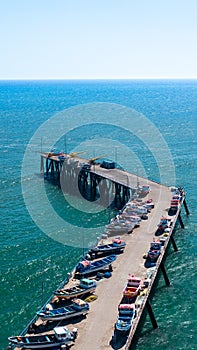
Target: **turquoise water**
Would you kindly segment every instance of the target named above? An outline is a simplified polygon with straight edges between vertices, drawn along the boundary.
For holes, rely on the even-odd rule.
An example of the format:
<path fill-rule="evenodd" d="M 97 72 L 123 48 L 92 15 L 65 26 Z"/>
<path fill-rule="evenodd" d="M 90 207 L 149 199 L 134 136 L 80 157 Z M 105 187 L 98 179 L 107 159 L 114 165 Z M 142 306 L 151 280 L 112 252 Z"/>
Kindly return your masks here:
<path fill-rule="evenodd" d="M 165 263 L 172 284 L 171 288 L 165 288 L 162 276 L 152 302 L 159 326 L 159 330 L 153 331 L 148 318 L 136 348 L 140 350 L 146 349 L 196 349 L 195 334 L 197 329 L 196 308 L 196 247 L 197 219 L 196 198 L 197 194 L 196 179 L 196 166 L 197 81 L 95 81 L 41 82 L 37 81 L 14 82 L 0 82 L 1 160 L 1 212 L 0 257 L 1 282 L 0 295 L 0 349 L 6 349 L 8 336 L 20 333 L 42 305 L 42 282 L 44 281 L 44 301 L 72 269 L 82 254 L 82 247 L 62 244 L 50 238 L 38 228 L 29 214 L 23 199 L 21 184 L 21 170 L 24 153 L 29 141 L 39 127 L 56 113 L 70 107 L 88 103 L 114 103 L 134 109 L 142 114 L 155 125 L 166 141 L 171 152 L 175 166 L 176 184 L 184 187 L 187 192 L 187 201 L 191 214 L 188 218 L 183 211 L 184 230 L 178 229 L 175 236 L 179 252 L 174 254 L 171 249 Z M 160 180 L 156 162 L 152 154 L 141 142 L 124 131 L 120 132 L 115 126 L 108 127 L 100 125 L 100 129 L 93 126 L 76 129 L 68 134 L 66 146 L 68 153 L 86 139 L 90 140 L 90 136 L 99 138 L 107 131 L 108 136 L 129 148 L 143 163 L 147 176 L 151 179 Z M 53 206 L 60 215 L 66 216 L 70 209 L 59 189 L 46 184 L 47 196 L 53 199 Z M 72 210 L 70 216 L 79 226 L 82 218 L 84 227 L 92 226 L 92 217 L 95 226 L 106 223 L 109 218 L 109 213 L 105 211 L 102 216 L 95 214 L 84 222 L 84 215 L 79 213 L 75 217 Z M 120 165 L 124 162 L 125 154 L 118 154 L 118 161 Z M 27 180 L 31 186 L 35 186 L 35 178 L 30 176 Z M 133 171 L 135 164 L 135 160 L 128 162 L 128 168 Z M 90 235 L 90 244 L 96 239 L 96 235 Z M 164 168 L 168 173 L 168 162 L 164 160 Z M 61 139 L 57 147 L 65 147 Z M 40 201 L 40 212 L 44 209 Z M 72 235 L 78 235 L 77 229 Z M 100 153 L 94 148 L 96 155 Z"/>

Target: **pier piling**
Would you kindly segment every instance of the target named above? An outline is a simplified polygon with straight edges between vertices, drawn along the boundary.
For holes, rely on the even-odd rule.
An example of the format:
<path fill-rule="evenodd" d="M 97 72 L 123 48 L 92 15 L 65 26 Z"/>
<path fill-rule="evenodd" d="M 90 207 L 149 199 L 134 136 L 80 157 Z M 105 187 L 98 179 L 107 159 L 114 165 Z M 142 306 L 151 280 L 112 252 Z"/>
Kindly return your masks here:
<path fill-rule="evenodd" d="M 186 199 L 184 199 L 183 203 L 185 208 L 186 214 L 189 215 L 190 215 L 190 214 L 186 201 Z"/>
<path fill-rule="evenodd" d="M 170 286 L 170 281 L 167 275 L 163 261 L 161 261 L 160 266 L 162 272 L 164 277 L 165 282 L 167 286 Z"/>
<path fill-rule="evenodd" d="M 184 229 L 184 224 L 182 220 L 180 212 L 179 213 L 178 218 L 182 229 Z"/>
<path fill-rule="evenodd" d="M 171 235 L 170 238 L 171 241 L 175 252 L 179 251 L 178 250 L 176 243 L 174 239 L 173 235 Z"/>
<path fill-rule="evenodd" d="M 146 306 L 147 310 L 149 314 L 150 319 L 152 323 L 154 329 L 158 328 L 158 325 L 152 309 L 152 307 L 150 303 L 149 299 L 147 299 Z"/>

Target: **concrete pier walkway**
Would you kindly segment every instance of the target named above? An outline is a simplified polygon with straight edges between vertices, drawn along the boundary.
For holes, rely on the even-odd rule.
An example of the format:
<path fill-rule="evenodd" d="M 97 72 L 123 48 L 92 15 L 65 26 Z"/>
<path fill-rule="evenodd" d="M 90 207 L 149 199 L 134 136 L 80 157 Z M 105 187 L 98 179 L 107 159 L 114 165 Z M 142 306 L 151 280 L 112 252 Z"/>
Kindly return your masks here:
<path fill-rule="evenodd" d="M 146 198 L 152 198 L 155 204 L 155 208 L 151 212 L 148 219 L 141 222 L 140 227 L 135 229 L 131 235 L 125 234 L 122 237 L 127 243 L 124 253 L 118 256 L 116 261 L 113 264 L 113 272 L 111 278 L 99 282 L 96 291 L 98 299 L 90 304 L 90 311 L 86 319 L 77 324 L 73 325 L 79 329 L 78 337 L 74 346 L 74 349 L 79 350 L 105 350 L 114 348 L 111 342 L 114 332 L 114 327 L 118 314 L 118 305 L 122 298 L 122 292 L 127 281 L 127 277 L 129 273 L 145 279 L 147 270 L 144 266 L 144 262 L 143 255 L 147 252 L 157 229 L 157 225 L 159 222 L 162 215 L 167 215 L 167 213 L 172 195 L 169 188 L 150 181 L 147 181 L 151 188 L 151 191 Z M 124 344 L 121 348 L 125 348 Z"/>

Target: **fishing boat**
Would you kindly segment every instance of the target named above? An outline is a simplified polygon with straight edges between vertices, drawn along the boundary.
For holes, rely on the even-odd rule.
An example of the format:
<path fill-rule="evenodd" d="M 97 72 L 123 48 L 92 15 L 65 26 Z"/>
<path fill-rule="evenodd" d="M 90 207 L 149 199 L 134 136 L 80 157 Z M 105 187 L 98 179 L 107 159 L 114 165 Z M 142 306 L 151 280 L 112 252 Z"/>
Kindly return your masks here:
<path fill-rule="evenodd" d="M 63 345 L 71 346 L 74 342 L 77 336 L 78 331 L 75 327 L 71 333 L 66 326 L 63 327 L 55 327 L 53 330 L 53 334 L 34 335 L 32 336 L 13 336 L 8 338 L 9 341 L 11 346 L 14 346 L 18 348 L 27 349 L 46 349 L 58 347 L 58 348 Z"/>
<path fill-rule="evenodd" d="M 141 219 L 138 215 L 134 214 L 130 214 L 130 215 L 126 213 L 123 212 L 121 215 L 118 215 L 119 218 L 123 220 L 129 220 L 135 224 L 135 228 L 136 227 L 140 226 Z"/>
<path fill-rule="evenodd" d="M 159 225 L 158 223 L 158 228 L 159 230 L 163 230 L 167 228 L 169 223 L 167 218 L 163 216 L 162 217 L 160 220 Z"/>
<path fill-rule="evenodd" d="M 86 278 L 82 278 L 84 279 L 81 279 L 79 284 L 69 288 L 63 289 L 59 289 L 54 292 L 54 293 L 58 298 L 63 299 L 70 299 L 78 297 L 85 295 L 89 293 L 93 293 L 94 292 L 97 285 L 95 281 Z"/>
<path fill-rule="evenodd" d="M 123 296 L 128 298 L 132 298 L 138 295 L 140 291 L 142 283 L 142 280 L 139 278 L 133 275 L 130 275 L 129 273 L 127 283 L 123 291 Z"/>
<path fill-rule="evenodd" d="M 142 215 L 147 215 L 148 211 L 147 208 L 146 208 L 142 205 L 139 206 L 134 204 L 135 205 L 127 205 L 125 209 L 124 208 L 124 213 L 127 213 L 129 215 L 138 215 L 140 217 L 144 216 Z"/>
<path fill-rule="evenodd" d="M 128 298 L 132 298 L 138 295 L 140 288 L 138 287 L 126 286 L 123 291 L 123 296 Z"/>
<path fill-rule="evenodd" d="M 116 260 L 116 255 L 114 254 L 115 255 L 111 255 L 102 259 L 101 259 L 91 262 L 87 260 L 80 261 L 77 265 L 75 271 L 75 275 L 78 274 L 82 276 L 90 274 L 107 268 Z"/>
<path fill-rule="evenodd" d="M 102 245 L 98 245 L 90 249 L 88 253 L 91 256 L 95 254 L 95 256 L 100 255 L 98 254 L 103 254 L 118 253 L 124 250 L 126 243 L 122 240 L 118 238 L 115 239 L 111 242 L 113 243 Z"/>
<path fill-rule="evenodd" d="M 131 328 L 133 321 L 135 317 L 136 312 L 135 308 L 135 304 L 134 303 L 132 304 L 120 304 L 118 308 L 119 313 L 118 318 L 115 325 L 115 329 L 118 331 L 124 332 L 128 332 Z"/>
<path fill-rule="evenodd" d="M 109 235 L 114 235 L 127 233 L 132 232 L 135 227 L 135 223 L 131 221 L 127 220 L 117 220 L 110 223 L 110 224 L 105 226 L 105 232 Z"/>
<path fill-rule="evenodd" d="M 173 211 L 179 210 L 178 209 L 180 205 L 180 202 L 178 198 L 176 197 L 178 196 L 173 196 L 172 201 L 171 199 L 170 209 Z"/>
<path fill-rule="evenodd" d="M 150 260 L 155 262 L 159 256 L 161 252 L 161 249 L 162 245 L 160 241 L 156 241 L 158 242 L 151 242 L 150 244 L 150 248 L 148 252 L 148 257 Z"/>
<path fill-rule="evenodd" d="M 130 274 L 128 275 L 127 286 L 140 287 L 141 287 L 142 283 L 142 279 L 133 275 Z"/>
<path fill-rule="evenodd" d="M 68 305 L 68 306 L 55 309 L 43 309 L 37 312 L 37 316 L 46 321 L 56 321 L 63 320 L 87 314 L 89 310 L 89 304 L 86 302 L 80 299 L 74 299 L 71 305 Z"/>

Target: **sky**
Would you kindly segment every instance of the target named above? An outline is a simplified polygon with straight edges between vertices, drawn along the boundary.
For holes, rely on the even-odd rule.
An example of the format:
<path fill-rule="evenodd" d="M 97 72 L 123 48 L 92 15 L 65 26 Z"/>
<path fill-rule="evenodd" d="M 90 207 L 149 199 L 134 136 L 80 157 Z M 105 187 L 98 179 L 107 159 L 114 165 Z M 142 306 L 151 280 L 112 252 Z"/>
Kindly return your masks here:
<path fill-rule="evenodd" d="M 0 0 L 0 79 L 136 79 L 197 79 L 197 0 L 46 0 Z"/>

